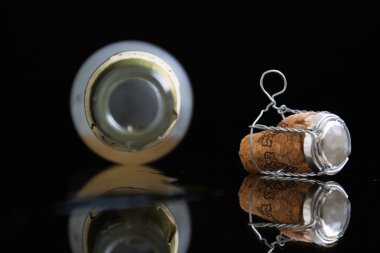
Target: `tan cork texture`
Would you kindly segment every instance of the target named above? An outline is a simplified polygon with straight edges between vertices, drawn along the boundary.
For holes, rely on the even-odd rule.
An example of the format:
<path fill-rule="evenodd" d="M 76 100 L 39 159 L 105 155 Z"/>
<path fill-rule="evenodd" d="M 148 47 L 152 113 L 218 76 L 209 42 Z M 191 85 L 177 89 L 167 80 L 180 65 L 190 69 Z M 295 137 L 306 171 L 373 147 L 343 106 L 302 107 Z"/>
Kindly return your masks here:
<path fill-rule="evenodd" d="M 253 150 L 256 163 L 260 170 L 275 171 L 281 169 L 285 172 L 300 173 L 308 173 L 313 171 L 308 165 L 305 158 L 303 149 L 304 133 L 285 132 L 266 130 L 253 134 Z M 314 112 L 310 112 L 306 113 L 301 113 L 292 115 L 287 117 L 280 122 L 277 126 L 284 127 L 306 129 L 309 125 L 309 123 L 315 114 Z M 255 164 L 252 160 L 249 141 L 250 135 L 246 135 L 242 140 L 240 145 L 239 156 L 244 167 L 247 171 L 252 173 L 259 172 Z"/>
<path fill-rule="evenodd" d="M 249 212 L 249 205 L 252 200 L 252 213 L 257 216 L 263 218 L 269 222 L 287 224 L 299 224 L 304 225 L 303 212 L 303 206 L 306 194 L 309 192 L 313 184 L 309 182 L 304 182 L 292 180 L 277 180 L 259 179 L 258 175 L 251 174 L 244 179 L 239 191 L 239 200 L 240 206 L 244 211 Z M 289 237 L 299 241 L 311 242 L 311 239 L 307 235 L 307 231 L 298 231 L 290 229 L 281 229 L 282 233 Z"/>

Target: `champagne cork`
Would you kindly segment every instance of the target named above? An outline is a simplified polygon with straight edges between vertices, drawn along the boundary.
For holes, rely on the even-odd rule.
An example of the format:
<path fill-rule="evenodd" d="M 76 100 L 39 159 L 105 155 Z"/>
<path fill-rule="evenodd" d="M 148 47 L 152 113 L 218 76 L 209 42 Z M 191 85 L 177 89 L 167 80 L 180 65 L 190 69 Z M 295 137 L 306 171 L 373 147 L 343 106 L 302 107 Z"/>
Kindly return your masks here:
<path fill-rule="evenodd" d="M 240 145 L 239 156 L 244 167 L 248 172 L 252 173 L 264 171 L 276 171 L 281 170 L 288 173 L 311 173 L 326 174 L 330 175 L 335 174 L 341 170 L 347 161 L 351 150 L 351 141 L 349 132 L 344 122 L 336 115 L 326 112 L 309 112 L 294 114 L 283 119 L 278 125 L 278 127 L 287 128 L 295 128 L 313 131 L 315 135 L 303 132 L 299 133 L 298 132 L 271 130 L 267 130 L 256 133 L 252 135 L 253 147 L 253 155 L 252 157 L 250 146 L 250 135 L 245 136 L 242 140 Z"/>
<path fill-rule="evenodd" d="M 253 215 L 257 216 L 271 223 L 280 224 L 298 225 L 302 226 L 311 224 L 316 220 L 318 225 L 313 229 L 301 229 L 279 228 L 280 232 L 293 240 L 319 244 L 325 246 L 330 245 L 338 240 L 343 234 L 348 224 L 350 215 L 350 205 L 347 194 L 343 190 L 340 185 L 335 182 L 328 182 L 322 185 L 308 181 L 293 179 L 281 179 L 277 178 L 273 179 L 260 177 L 254 173 L 245 178 L 241 185 L 239 192 L 239 200 L 240 206 L 245 212 L 250 213 L 250 205 L 252 205 L 251 211 Z M 325 189 L 329 190 L 327 193 Z"/>

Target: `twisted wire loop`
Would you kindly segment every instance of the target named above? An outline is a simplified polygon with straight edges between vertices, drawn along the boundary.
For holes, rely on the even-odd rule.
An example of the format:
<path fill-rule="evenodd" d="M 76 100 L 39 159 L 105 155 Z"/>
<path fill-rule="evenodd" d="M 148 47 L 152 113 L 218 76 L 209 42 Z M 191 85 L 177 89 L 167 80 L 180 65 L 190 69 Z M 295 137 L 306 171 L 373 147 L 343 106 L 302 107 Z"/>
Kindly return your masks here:
<path fill-rule="evenodd" d="M 302 177 L 317 176 L 323 174 L 319 172 L 301 173 L 285 172 L 281 169 L 274 171 L 270 171 L 262 170 L 257 164 L 254 158 L 253 139 L 253 133 L 254 129 L 267 130 L 285 132 L 292 132 L 302 134 L 310 134 L 313 139 L 317 139 L 318 134 L 315 129 L 305 129 L 284 127 L 266 126 L 267 125 L 257 124 L 257 123 L 266 111 L 267 112 L 271 107 L 279 113 L 284 120 L 285 116 L 285 113 L 290 113 L 295 114 L 300 113 L 313 112 L 315 111 L 311 111 L 292 109 L 289 108 L 285 105 L 277 106 L 274 97 L 284 93 L 287 87 L 287 81 L 285 77 L 282 72 L 273 69 L 264 72 L 260 79 L 260 86 L 264 94 L 269 98 L 270 102 L 265 108 L 266 109 L 261 110 L 258 116 L 250 126 L 249 125 L 250 131 L 249 138 L 250 150 L 252 161 L 258 171 L 263 174 L 276 176 L 295 177 Z M 265 90 L 263 82 L 265 76 L 270 73 L 277 73 L 282 77 L 283 81 L 283 88 L 279 91 L 271 95 Z"/>
<path fill-rule="evenodd" d="M 260 173 L 267 175 L 277 176 L 282 177 L 313 177 L 321 175 L 321 173 L 309 172 L 311 173 L 300 173 L 284 172 L 281 168 L 280 170 L 274 171 L 263 171 Z"/>
<path fill-rule="evenodd" d="M 300 224 L 293 224 L 273 223 L 267 222 L 269 223 L 253 223 L 253 195 L 257 185 L 258 185 L 259 181 L 263 179 L 268 180 L 290 180 L 315 183 L 322 184 L 321 181 L 303 178 L 293 178 L 289 177 L 281 178 L 277 176 L 260 176 L 253 187 L 251 189 L 249 197 L 249 221 L 248 226 L 250 226 L 256 237 L 268 247 L 267 253 L 272 253 L 277 245 L 282 247 L 288 242 L 294 240 L 280 233 L 277 235 L 275 241 L 270 243 L 267 239 L 263 237 L 257 228 L 277 228 L 279 229 L 284 228 L 296 230 L 316 229 L 317 223 L 315 219 L 309 224 L 304 225 Z"/>
<path fill-rule="evenodd" d="M 298 128 L 280 127 L 268 126 L 260 124 L 256 124 L 255 126 L 248 126 L 251 128 L 259 129 L 264 130 L 279 131 L 286 132 L 305 133 L 312 134 L 310 135 L 315 136 L 317 135 L 317 131 L 314 129 L 310 128 L 304 129 Z"/>
<path fill-rule="evenodd" d="M 275 223 L 271 223 L 267 222 L 269 223 L 250 223 L 247 225 L 254 226 L 257 228 L 279 228 L 277 229 L 286 228 L 288 229 L 299 230 L 314 229 L 315 227 L 315 223 L 305 225 L 297 224 L 289 224 Z"/>
<path fill-rule="evenodd" d="M 324 186 L 324 183 L 321 181 L 314 179 L 307 178 L 303 177 L 281 177 L 277 175 L 271 176 L 273 175 L 264 175 L 266 176 L 261 176 L 262 179 L 267 180 L 274 180 L 289 181 L 304 182 L 313 184 L 317 184 L 323 186 Z"/>

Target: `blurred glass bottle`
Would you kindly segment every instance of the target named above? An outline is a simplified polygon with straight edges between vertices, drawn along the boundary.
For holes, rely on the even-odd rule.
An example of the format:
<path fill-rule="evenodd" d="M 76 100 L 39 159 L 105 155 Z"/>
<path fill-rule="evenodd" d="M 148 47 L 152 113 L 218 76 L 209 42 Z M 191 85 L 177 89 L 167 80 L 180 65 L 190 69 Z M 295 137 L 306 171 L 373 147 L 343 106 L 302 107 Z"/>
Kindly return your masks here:
<path fill-rule="evenodd" d="M 189 243 L 191 230 L 190 217 L 186 202 L 176 197 L 182 195 L 182 190 L 170 184 L 173 179 L 165 176 L 153 169 L 146 167 L 123 167 L 119 166 L 106 170 L 93 178 L 83 187 L 72 202 L 77 204 L 69 218 L 69 239 L 73 253 L 118 253 L 123 252 L 154 253 L 186 253 Z"/>
<path fill-rule="evenodd" d="M 166 51 L 154 45 L 139 41 L 125 41 L 108 45 L 97 51 L 86 60 L 79 70 L 74 80 L 71 95 L 71 112 L 75 127 L 81 138 L 94 152 L 103 157 L 120 164 L 142 164 L 158 159 L 172 150 L 183 137 L 187 130 L 191 119 L 193 98 L 189 78 L 180 63 Z"/>

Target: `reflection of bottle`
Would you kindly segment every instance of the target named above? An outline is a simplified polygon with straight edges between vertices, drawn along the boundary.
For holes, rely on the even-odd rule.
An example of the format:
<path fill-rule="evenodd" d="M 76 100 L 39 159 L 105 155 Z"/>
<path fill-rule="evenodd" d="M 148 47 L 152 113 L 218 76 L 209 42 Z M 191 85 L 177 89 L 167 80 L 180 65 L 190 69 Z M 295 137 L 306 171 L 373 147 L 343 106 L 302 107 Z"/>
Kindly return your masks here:
<path fill-rule="evenodd" d="M 188 208 L 184 201 L 177 199 L 170 199 L 170 196 L 175 196 L 183 191 L 181 189 L 170 184 L 171 179 L 161 174 L 157 171 L 146 167 L 140 167 L 128 168 L 119 166 L 105 171 L 92 178 L 80 191 L 77 195 L 76 200 L 88 201 L 86 205 L 82 205 L 73 211 L 69 219 L 69 238 L 73 253 L 133 252 L 182 253 L 186 252 L 190 237 L 190 220 Z M 151 202 L 147 196 L 154 196 L 155 200 Z M 160 199 L 168 197 L 170 201 Z"/>
<path fill-rule="evenodd" d="M 76 128 L 84 142 L 94 151 L 105 158 L 121 164 L 142 164 L 159 158 L 173 149 L 184 135 L 189 125 L 192 111 L 192 93 L 189 80 L 186 73 L 178 61 L 167 52 L 160 48 L 148 43 L 136 41 L 128 41 L 111 44 L 94 53 L 82 66 L 74 80 L 71 97 L 71 110 L 74 123 Z"/>
<path fill-rule="evenodd" d="M 256 227 L 275 227 L 279 228 L 282 234 L 294 240 L 318 244 L 324 246 L 329 246 L 336 242 L 344 233 L 349 222 L 350 214 L 350 203 L 347 195 L 341 186 L 337 183 L 332 181 L 326 182 L 322 182 L 296 178 L 286 178 L 260 177 L 256 175 L 248 175 L 242 183 L 239 193 L 240 207 L 246 211 L 269 221 L 269 223 L 262 223 L 252 224 Z"/>

